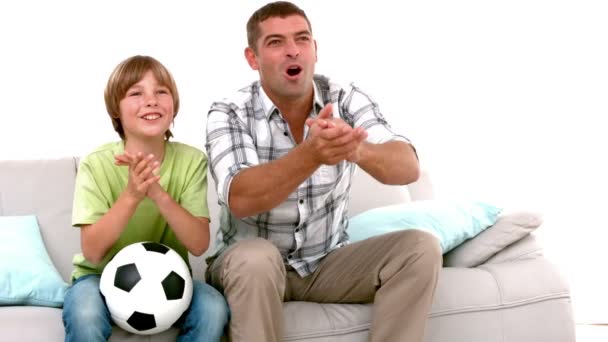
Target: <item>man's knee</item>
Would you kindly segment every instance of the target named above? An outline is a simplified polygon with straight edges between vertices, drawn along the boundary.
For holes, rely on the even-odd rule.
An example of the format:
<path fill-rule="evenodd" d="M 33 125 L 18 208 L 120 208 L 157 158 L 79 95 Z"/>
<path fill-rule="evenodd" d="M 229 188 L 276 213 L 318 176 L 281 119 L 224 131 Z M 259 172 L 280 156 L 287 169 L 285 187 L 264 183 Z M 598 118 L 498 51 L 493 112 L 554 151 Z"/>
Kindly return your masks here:
<path fill-rule="evenodd" d="M 442 249 L 439 240 L 433 234 L 420 230 L 405 230 L 396 236 L 399 242 L 397 248 L 398 248 L 405 253 L 412 253 L 413 262 L 411 266 L 423 272 L 439 269 L 442 265 Z"/>
<path fill-rule="evenodd" d="M 276 273 L 284 276 L 285 272 L 281 255 L 277 248 L 273 244 L 266 240 L 259 238 L 239 242 L 231 249 L 226 251 L 227 255 L 225 257 L 223 266 L 225 275 L 228 273 L 237 273 L 244 276 L 254 277 Z"/>

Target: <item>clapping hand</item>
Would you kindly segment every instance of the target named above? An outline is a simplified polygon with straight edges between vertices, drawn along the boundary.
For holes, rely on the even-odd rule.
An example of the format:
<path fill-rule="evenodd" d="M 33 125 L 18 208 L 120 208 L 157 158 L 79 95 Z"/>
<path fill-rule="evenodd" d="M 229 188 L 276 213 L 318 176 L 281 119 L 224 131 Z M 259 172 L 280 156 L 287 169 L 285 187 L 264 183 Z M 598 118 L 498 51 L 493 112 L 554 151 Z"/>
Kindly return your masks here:
<path fill-rule="evenodd" d="M 309 128 L 309 139 L 317 158 L 322 164 L 333 165 L 343 160 L 347 160 L 353 162 L 357 162 L 360 157 L 360 148 L 363 142 L 367 137 L 367 133 L 362 127 L 353 128 L 340 118 L 332 117 L 332 104 L 327 104 L 319 113 L 316 119 L 307 119 L 306 124 Z"/>
<path fill-rule="evenodd" d="M 125 151 L 125 153 L 120 155 L 115 155 L 115 164 L 121 166 L 128 166 L 129 170 L 128 183 L 126 189 L 129 195 L 133 196 L 138 202 L 147 196 L 154 200 L 164 192 L 159 183 L 160 177 L 159 173 L 160 167 L 159 161 L 155 160 L 152 154 L 145 156 L 141 152 L 134 154 Z"/>

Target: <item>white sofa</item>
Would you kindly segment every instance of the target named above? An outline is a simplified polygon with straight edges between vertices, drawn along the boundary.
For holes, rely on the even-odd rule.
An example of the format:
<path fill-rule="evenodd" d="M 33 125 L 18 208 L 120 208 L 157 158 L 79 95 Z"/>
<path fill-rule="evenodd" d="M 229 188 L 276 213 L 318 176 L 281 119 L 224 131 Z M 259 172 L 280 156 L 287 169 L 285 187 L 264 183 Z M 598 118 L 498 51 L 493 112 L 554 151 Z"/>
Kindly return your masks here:
<path fill-rule="evenodd" d="M 575 337 L 568 284 L 544 256 L 533 235 L 526 233 L 512 238 L 505 232 L 496 233 L 500 222 L 507 224 L 514 217 L 505 214 L 495 225 L 445 256 L 433 306 L 428 320 L 426 342 L 574 342 Z M 65 280 L 69 279 L 72 255 L 79 251 L 79 231 L 70 225 L 74 181 L 77 170 L 77 158 L 64 158 L 53 160 L 0 161 L 0 216 L 36 214 L 47 250 L 55 266 Z M 373 305 L 328 304 L 285 302 L 286 332 L 285 341 L 350 341 L 367 341 Z M 64 332 L 60 309 L 30 306 L 0 306 L 0 341 L 64 341 Z M 369 208 L 412 200 L 432 198 L 432 187 L 426 174 L 417 182 L 407 187 L 391 187 L 378 184 L 363 172 L 359 172 L 354 181 L 350 211 L 352 215 Z M 116 327 L 110 341 L 174 341 L 177 333 L 176 328 L 154 336 L 131 335 Z M 212 217 L 212 231 L 217 230 L 218 209 L 212 183 L 210 186 L 209 200 Z M 204 257 L 191 258 L 194 277 L 201 278 L 204 273 Z"/>

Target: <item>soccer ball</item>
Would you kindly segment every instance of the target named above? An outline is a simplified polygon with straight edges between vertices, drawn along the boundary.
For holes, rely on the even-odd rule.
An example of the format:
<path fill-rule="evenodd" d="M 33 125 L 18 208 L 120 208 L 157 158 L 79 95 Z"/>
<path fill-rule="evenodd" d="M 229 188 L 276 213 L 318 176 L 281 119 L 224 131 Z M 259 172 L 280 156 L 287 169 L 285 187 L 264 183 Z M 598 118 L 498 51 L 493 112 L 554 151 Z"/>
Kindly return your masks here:
<path fill-rule="evenodd" d="M 192 281 L 189 270 L 185 262 L 175 251 L 163 244 L 152 242 L 139 242 L 127 246 L 119 251 L 103 270 L 100 281 L 100 291 L 104 297 L 114 323 L 125 330 L 137 334 L 153 334 L 161 332 L 171 327 L 190 305 L 193 290 Z"/>

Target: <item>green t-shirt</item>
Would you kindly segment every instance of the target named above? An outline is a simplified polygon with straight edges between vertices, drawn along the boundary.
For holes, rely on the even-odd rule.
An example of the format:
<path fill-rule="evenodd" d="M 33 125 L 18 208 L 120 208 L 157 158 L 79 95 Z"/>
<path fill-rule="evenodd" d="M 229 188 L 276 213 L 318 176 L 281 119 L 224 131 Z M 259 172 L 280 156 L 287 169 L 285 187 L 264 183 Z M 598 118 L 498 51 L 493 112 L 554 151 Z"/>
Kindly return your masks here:
<path fill-rule="evenodd" d="M 92 224 L 98 221 L 118 199 L 128 183 L 128 166 L 115 166 L 114 156 L 124 153 L 124 142 L 120 141 L 103 145 L 81 160 L 76 179 L 72 217 L 72 225 L 77 226 Z M 201 150 L 185 144 L 174 142 L 166 142 L 165 155 L 160 170 L 160 184 L 174 200 L 195 217 L 209 217 L 207 202 L 207 180 L 206 176 L 207 158 Z M 187 250 L 177 238 L 152 200 L 146 197 L 139 205 L 118 239 L 98 265 L 88 262 L 81 253 L 75 255 L 73 259 L 74 269 L 72 275 L 73 280 L 88 274 L 100 274 L 111 258 L 124 247 L 132 243 L 143 241 L 151 241 L 163 243 L 175 250 L 189 266 Z"/>

